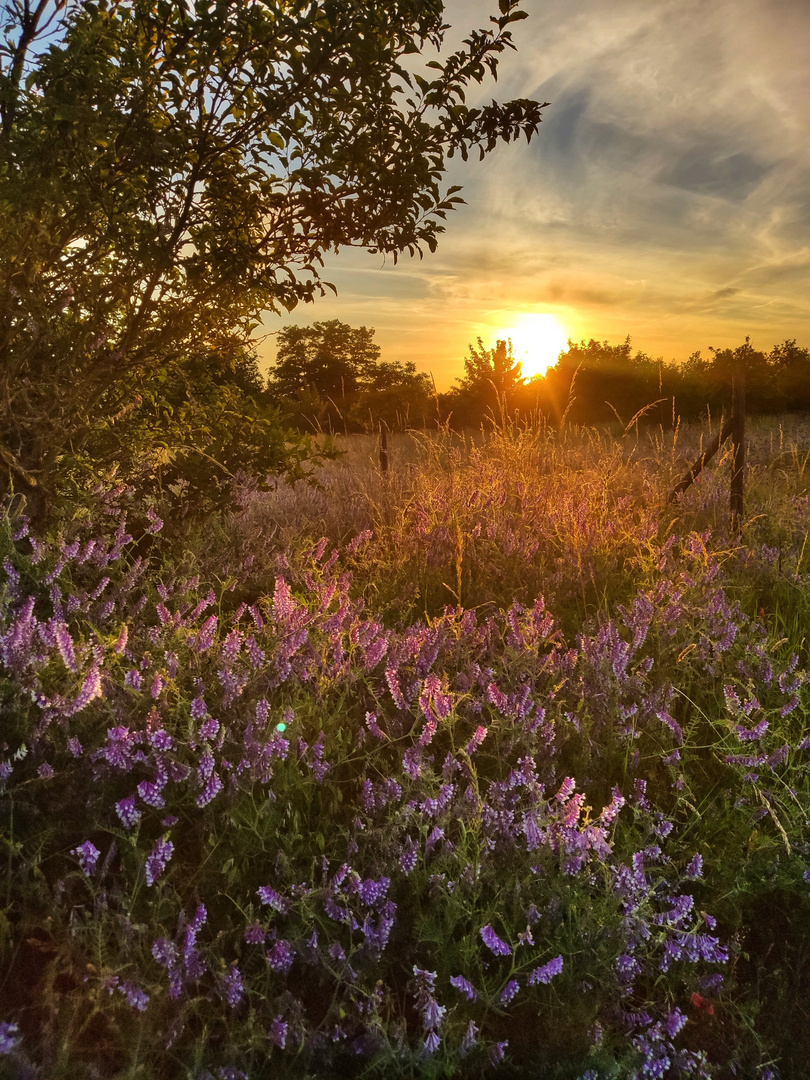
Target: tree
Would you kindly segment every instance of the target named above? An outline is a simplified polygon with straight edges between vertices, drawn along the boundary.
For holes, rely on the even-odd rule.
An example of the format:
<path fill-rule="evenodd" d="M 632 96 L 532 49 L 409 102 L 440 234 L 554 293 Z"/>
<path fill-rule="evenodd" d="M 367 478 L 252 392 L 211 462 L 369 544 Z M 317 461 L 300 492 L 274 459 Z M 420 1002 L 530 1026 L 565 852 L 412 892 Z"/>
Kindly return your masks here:
<path fill-rule="evenodd" d="M 437 0 L 400 0 L 378 5 L 359 0 L 220 0 L 193 4 L 174 0 L 5 0 L 0 74 L 0 493 L 15 484 L 43 504 L 64 448 L 81 444 L 101 418 L 110 390 L 201 350 L 224 354 L 248 339 L 262 311 L 289 309 L 322 293 L 322 253 L 351 245 L 396 255 L 435 249 L 445 215 L 462 200 L 442 183 L 447 157 L 477 149 L 482 157 L 499 143 L 537 132 L 543 106 L 527 98 L 473 109 L 464 104 L 466 88 L 496 73 L 502 52 L 511 47 L 510 24 L 525 17 L 515 0 L 502 0 L 488 30 L 474 30 L 454 53 L 414 73 L 411 57 L 444 42 L 443 4 Z"/>
<path fill-rule="evenodd" d="M 336 319 L 306 327 L 288 326 L 278 332 L 276 363 L 270 374 L 269 385 L 272 392 L 292 398 L 307 388 L 325 396 L 340 398 L 353 394 L 370 379 L 378 363 L 381 350 L 373 341 L 374 331 L 363 327 L 355 329 Z"/>
<path fill-rule="evenodd" d="M 353 328 L 337 320 L 316 323 L 309 327 L 289 326 L 279 332 L 276 362 L 268 381 L 269 393 L 283 399 L 289 414 L 304 427 L 350 426 L 359 430 L 384 420 L 390 427 L 422 422 L 431 410 L 432 385 L 428 376 L 417 371 L 414 362 L 381 361 L 381 350 L 373 340 L 375 330 L 364 327 Z"/>
<path fill-rule="evenodd" d="M 773 347 L 768 357 L 768 364 L 773 373 L 776 384 L 777 397 L 780 407 L 792 410 L 810 410 L 810 350 L 806 347 L 798 346 L 795 339 L 789 339 Z"/>
<path fill-rule="evenodd" d="M 746 387 L 746 408 L 748 412 L 775 412 L 782 405 L 776 384 L 774 367 L 768 363 L 768 357 L 764 352 L 754 349 L 747 335 L 744 343 L 734 349 L 728 348 L 720 350 L 709 345 L 709 350 L 713 355 L 711 366 L 711 378 L 720 399 L 730 405 L 732 380 L 735 375 L 744 375 Z"/>

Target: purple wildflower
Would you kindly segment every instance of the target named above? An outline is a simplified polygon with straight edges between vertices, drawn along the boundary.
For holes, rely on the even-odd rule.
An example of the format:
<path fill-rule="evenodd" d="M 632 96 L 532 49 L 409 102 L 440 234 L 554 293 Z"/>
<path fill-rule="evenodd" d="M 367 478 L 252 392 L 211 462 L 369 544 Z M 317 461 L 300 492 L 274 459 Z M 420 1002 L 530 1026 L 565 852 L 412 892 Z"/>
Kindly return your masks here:
<path fill-rule="evenodd" d="M 150 507 L 146 512 L 147 517 L 150 523 L 147 528 L 147 533 L 156 534 L 163 528 L 163 522 Z"/>
<path fill-rule="evenodd" d="M 141 782 L 137 787 L 137 791 L 142 800 L 148 805 L 160 810 L 166 805 L 161 793 L 165 783 L 158 779 L 154 782 L 146 781 Z"/>
<path fill-rule="evenodd" d="M 0 1022 L 0 1056 L 5 1056 L 11 1053 L 19 1044 L 21 1040 L 17 1034 L 18 1030 L 18 1025 L 13 1022 Z"/>
<path fill-rule="evenodd" d="M 174 844 L 169 840 L 161 837 L 153 846 L 152 851 L 147 858 L 145 866 L 145 878 L 147 886 L 151 886 L 164 871 L 174 851 Z"/>
<path fill-rule="evenodd" d="M 765 732 L 769 726 L 767 720 L 763 719 L 756 725 L 752 728 L 748 729 L 740 725 L 735 725 L 735 733 L 740 741 L 754 741 L 760 738 Z"/>
<path fill-rule="evenodd" d="M 204 741 L 209 741 L 215 739 L 220 729 L 220 725 L 219 721 L 209 716 L 201 726 L 199 732 L 199 738 Z"/>
<path fill-rule="evenodd" d="M 664 1023 L 665 1028 L 670 1038 L 674 1038 L 680 1032 L 687 1022 L 687 1017 L 676 1007 L 667 1017 Z"/>
<path fill-rule="evenodd" d="M 530 974 L 528 978 L 528 984 L 533 986 L 539 983 L 548 984 L 553 978 L 561 973 L 563 969 L 563 960 L 562 956 L 558 956 L 540 967 L 534 969 Z"/>
<path fill-rule="evenodd" d="M 510 946 L 500 939 L 490 924 L 487 924 L 480 929 L 480 936 L 489 949 L 496 955 L 506 956 L 511 955 L 511 950 Z"/>
<path fill-rule="evenodd" d="M 134 795 L 119 801 L 115 807 L 117 815 L 127 829 L 133 828 L 137 824 L 141 817 L 141 812 L 136 808 Z"/>
<path fill-rule="evenodd" d="M 284 898 L 274 889 L 270 886 L 262 886 L 256 891 L 262 904 L 268 906 L 281 913 L 284 914 L 289 910 L 289 901 Z"/>
<path fill-rule="evenodd" d="M 466 1056 L 477 1042 L 477 1036 L 479 1029 L 472 1020 L 470 1021 L 461 1042 L 460 1049 L 461 1056 Z"/>
<path fill-rule="evenodd" d="M 86 874 L 91 877 L 94 873 L 100 852 L 91 841 L 86 841 L 77 848 L 72 849 L 71 853 L 77 856 L 82 870 Z"/>
<path fill-rule="evenodd" d="M 203 807 L 210 803 L 223 788 L 223 783 L 217 773 L 213 773 L 206 782 L 203 790 L 197 798 L 196 803 L 197 807 Z"/>
<path fill-rule="evenodd" d="M 244 987 L 242 977 L 236 964 L 234 962 L 221 979 L 219 991 L 221 995 L 231 1008 L 236 1008 L 240 1003 L 244 995 Z"/>
<path fill-rule="evenodd" d="M 625 804 L 626 800 L 621 794 L 618 788 L 614 787 L 613 789 L 611 802 L 604 808 L 600 816 L 601 825 L 605 828 L 609 827 L 617 817 L 621 809 Z"/>
<path fill-rule="evenodd" d="M 381 740 L 385 740 L 387 737 L 382 729 L 378 726 L 376 714 L 372 712 L 367 712 L 365 716 L 365 720 L 367 728 L 372 735 Z"/>
<path fill-rule="evenodd" d="M 283 939 L 278 939 L 267 953 L 267 958 L 268 964 L 272 970 L 286 975 L 292 966 L 294 959 L 294 953 L 290 943 Z"/>
<path fill-rule="evenodd" d="M 496 1066 L 504 1060 L 505 1051 L 508 1046 L 508 1039 L 495 1044 L 490 1050 L 490 1060 L 492 1065 Z"/>
<path fill-rule="evenodd" d="M 376 904 L 385 897 L 390 884 L 390 879 L 387 877 L 383 877 L 376 881 L 370 878 L 360 883 L 358 891 L 359 891 L 361 902 L 366 905 L 371 906 Z"/>
<path fill-rule="evenodd" d="M 201 626 L 193 645 L 194 651 L 199 653 L 208 650 L 212 645 L 217 631 L 218 619 L 216 615 L 210 615 L 205 620 Z"/>
<path fill-rule="evenodd" d="M 576 783 L 574 779 L 570 777 L 566 777 L 555 796 L 555 798 L 558 802 L 562 802 L 566 801 L 575 789 Z"/>
<path fill-rule="evenodd" d="M 269 1036 L 271 1042 L 281 1050 L 285 1050 L 288 1031 L 288 1024 L 280 1015 L 275 1018 L 270 1027 Z"/>
<path fill-rule="evenodd" d="M 102 696 L 102 689 L 100 671 L 98 663 L 94 663 L 91 667 L 85 677 L 80 691 L 70 708 L 70 713 L 73 714 L 77 713 L 83 709 L 95 699 Z"/>
<path fill-rule="evenodd" d="M 118 990 L 124 994 L 130 1006 L 140 1012 L 144 1012 L 149 1001 L 149 995 L 145 993 L 142 989 L 129 981 L 124 980 L 118 987 Z"/>
<path fill-rule="evenodd" d="M 436 1030 L 441 1027 L 446 1011 L 446 1007 L 439 1005 L 435 998 L 431 995 L 426 995 L 423 1006 L 423 1025 L 426 1030 Z"/>
<path fill-rule="evenodd" d="M 148 737 L 149 744 L 154 748 L 161 751 L 170 751 L 173 747 L 173 738 L 162 728 L 150 733 Z"/>
<path fill-rule="evenodd" d="M 415 867 L 417 859 L 418 847 L 415 841 L 409 838 L 406 841 L 404 849 L 399 859 L 399 865 L 402 872 L 407 875 L 411 873 Z"/>
<path fill-rule="evenodd" d="M 124 685 L 136 690 L 140 690 L 141 686 L 141 674 L 135 669 L 129 669 L 124 676 Z"/>
<path fill-rule="evenodd" d="M 53 624 L 53 637 L 57 645 L 59 652 L 66 667 L 72 672 L 77 673 L 78 669 L 72 639 L 68 629 L 65 623 L 60 621 Z"/>
<path fill-rule="evenodd" d="M 263 944 L 265 937 L 265 931 L 259 922 L 255 920 L 248 924 L 244 932 L 244 940 L 249 944 Z"/>
<path fill-rule="evenodd" d="M 477 1000 L 477 992 L 471 983 L 463 975 L 459 975 L 450 978 L 450 984 L 467 998 L 468 1000 L 473 1002 Z"/>
<path fill-rule="evenodd" d="M 424 1053 L 429 1056 L 435 1053 L 438 1049 L 441 1043 L 440 1037 L 434 1030 L 430 1030 L 425 1039 L 424 1046 Z"/>
<path fill-rule="evenodd" d="M 703 861 L 702 856 L 697 852 L 693 857 L 686 869 L 685 874 L 686 877 L 691 880 L 695 880 L 701 877 L 703 872 Z"/>
<path fill-rule="evenodd" d="M 438 842 L 443 839 L 445 835 L 443 830 L 439 826 L 435 826 L 426 839 L 425 844 L 425 851 L 426 856 Z"/>
<path fill-rule="evenodd" d="M 504 988 L 499 997 L 499 1002 L 505 1005 L 512 1001 L 518 992 L 520 987 L 518 981 L 514 979 L 511 979 Z"/>
<path fill-rule="evenodd" d="M 153 943 L 151 951 L 154 958 L 162 967 L 171 968 L 176 964 L 178 956 L 177 946 L 165 937 L 161 937 Z"/>
<path fill-rule="evenodd" d="M 473 755 L 484 740 L 488 732 L 486 727 L 479 725 L 476 730 L 476 731 L 465 747 L 465 753 L 469 756 Z"/>

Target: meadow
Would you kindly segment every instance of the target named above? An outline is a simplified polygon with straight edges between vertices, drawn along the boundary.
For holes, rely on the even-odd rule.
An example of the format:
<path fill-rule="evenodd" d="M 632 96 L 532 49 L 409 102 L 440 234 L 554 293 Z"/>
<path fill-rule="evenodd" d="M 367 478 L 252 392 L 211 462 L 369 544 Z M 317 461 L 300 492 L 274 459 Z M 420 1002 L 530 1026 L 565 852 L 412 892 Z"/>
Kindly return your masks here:
<path fill-rule="evenodd" d="M 805 1077 L 810 1059 L 810 698 L 810 423 L 769 417 L 750 424 L 745 519 L 740 536 L 729 529 L 727 454 L 673 503 L 667 495 L 718 424 L 601 430 L 509 421 L 466 437 L 447 430 L 390 437 L 388 472 L 380 472 L 375 439 L 338 439 L 346 453 L 320 468 L 317 482 L 261 491 L 243 477 L 231 511 L 182 536 L 131 488 L 100 486 L 57 535 L 37 536 L 9 509 L 0 525 L 0 772 L 3 851 L 0 1069 L 13 1078 L 255 1080 L 337 1077 L 535 1077 L 551 1080 Z"/>

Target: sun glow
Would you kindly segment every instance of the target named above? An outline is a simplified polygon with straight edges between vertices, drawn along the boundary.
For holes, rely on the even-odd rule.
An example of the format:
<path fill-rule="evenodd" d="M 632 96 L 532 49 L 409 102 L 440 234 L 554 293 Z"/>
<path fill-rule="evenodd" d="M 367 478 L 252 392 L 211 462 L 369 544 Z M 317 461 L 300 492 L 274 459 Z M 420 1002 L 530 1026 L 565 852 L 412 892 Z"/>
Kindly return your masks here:
<path fill-rule="evenodd" d="M 543 374 L 547 369 L 555 364 L 561 352 L 567 351 L 568 334 L 555 315 L 544 313 L 521 315 L 509 326 L 497 332 L 497 339 L 511 339 L 515 359 L 521 362 L 524 377 L 529 378 Z"/>

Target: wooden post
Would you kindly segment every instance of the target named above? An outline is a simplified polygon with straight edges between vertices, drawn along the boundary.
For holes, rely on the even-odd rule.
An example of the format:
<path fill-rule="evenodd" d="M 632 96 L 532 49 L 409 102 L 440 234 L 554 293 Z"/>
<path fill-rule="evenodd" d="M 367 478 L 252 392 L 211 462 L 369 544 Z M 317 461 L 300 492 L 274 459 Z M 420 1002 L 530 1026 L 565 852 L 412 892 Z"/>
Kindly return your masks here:
<path fill-rule="evenodd" d="M 725 423 L 722 429 L 714 438 L 670 493 L 668 501 L 673 503 L 677 495 L 687 490 L 700 474 L 704 468 L 717 452 L 720 446 L 732 433 L 733 418 Z"/>
<path fill-rule="evenodd" d="M 732 474 L 730 496 L 731 528 L 733 534 L 739 534 L 743 520 L 745 453 L 745 376 L 743 371 L 736 371 L 732 379 Z"/>
<path fill-rule="evenodd" d="M 380 447 L 379 451 L 380 457 L 380 468 L 382 473 L 387 473 L 388 469 L 388 458 L 387 435 L 387 430 L 382 421 L 380 424 Z"/>

